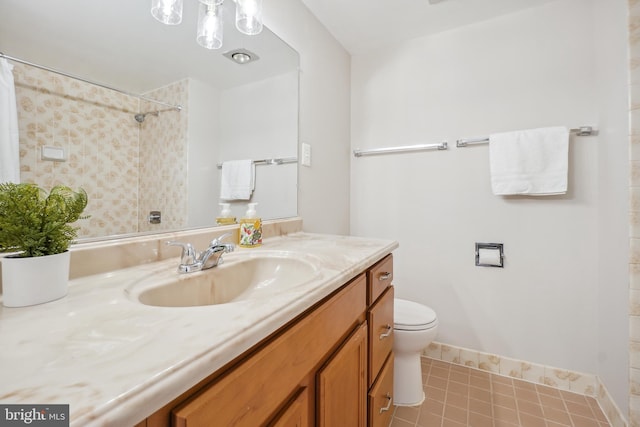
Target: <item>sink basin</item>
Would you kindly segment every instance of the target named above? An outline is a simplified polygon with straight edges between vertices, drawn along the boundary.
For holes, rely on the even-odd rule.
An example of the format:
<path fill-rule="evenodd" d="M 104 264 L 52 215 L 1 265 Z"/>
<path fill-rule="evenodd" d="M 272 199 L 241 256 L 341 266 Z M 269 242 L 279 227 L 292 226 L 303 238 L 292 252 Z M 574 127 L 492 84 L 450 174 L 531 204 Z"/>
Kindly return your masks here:
<path fill-rule="evenodd" d="M 194 273 L 178 274 L 173 270 L 172 274 L 161 274 L 147 278 L 128 289 L 129 294 L 143 304 L 152 306 L 173 307 L 201 306 L 232 303 L 250 299 L 263 298 L 275 293 L 285 291 L 301 285 L 317 277 L 319 271 L 311 262 L 288 254 L 271 254 L 244 256 L 225 255 L 225 263 L 210 269 Z"/>

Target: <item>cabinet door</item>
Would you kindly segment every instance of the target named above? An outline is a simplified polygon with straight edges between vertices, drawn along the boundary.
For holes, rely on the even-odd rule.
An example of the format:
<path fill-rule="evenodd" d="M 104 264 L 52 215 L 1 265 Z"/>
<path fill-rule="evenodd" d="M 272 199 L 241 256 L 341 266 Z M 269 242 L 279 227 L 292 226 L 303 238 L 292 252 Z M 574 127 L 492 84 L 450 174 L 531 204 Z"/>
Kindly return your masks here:
<path fill-rule="evenodd" d="M 354 332 L 321 370 L 318 374 L 317 411 L 318 427 L 362 427 L 366 426 L 367 368 L 367 323 L 365 322 L 354 331 Z"/>
<path fill-rule="evenodd" d="M 394 358 L 392 353 L 382 369 L 375 383 L 369 393 L 369 427 L 385 427 L 389 426 L 390 421 L 393 410 L 393 366 Z"/>
<path fill-rule="evenodd" d="M 367 292 L 367 304 L 372 305 L 381 294 L 392 284 L 393 276 L 393 258 L 391 254 L 384 258 L 371 268 L 367 273 L 367 281 L 368 285 Z"/>
<path fill-rule="evenodd" d="M 308 409 L 309 405 L 308 400 L 308 389 L 305 387 L 300 389 L 296 397 L 289 403 L 285 409 L 277 418 L 274 422 L 269 423 L 269 427 L 309 427 L 309 422 Z"/>
<path fill-rule="evenodd" d="M 386 291 L 376 302 L 368 313 L 369 333 L 369 344 L 370 348 L 369 357 L 369 378 L 368 385 L 371 386 L 375 380 L 383 364 L 392 350 L 394 335 L 393 337 L 394 314 L 394 287 L 390 286 Z"/>

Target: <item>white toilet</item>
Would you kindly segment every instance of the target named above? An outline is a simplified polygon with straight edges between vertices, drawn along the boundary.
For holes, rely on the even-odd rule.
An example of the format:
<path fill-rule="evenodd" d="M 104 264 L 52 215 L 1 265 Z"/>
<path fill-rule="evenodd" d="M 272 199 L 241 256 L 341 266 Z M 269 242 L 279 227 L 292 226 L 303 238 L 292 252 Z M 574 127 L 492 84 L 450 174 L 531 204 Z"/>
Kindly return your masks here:
<path fill-rule="evenodd" d="M 438 322 L 435 311 L 424 305 L 411 301 L 395 298 L 394 303 L 394 338 L 393 349 L 395 358 L 394 365 L 394 404 L 398 406 L 413 406 L 420 405 L 425 399 L 422 382 L 421 360 L 420 359 L 422 351 L 436 338 Z"/>

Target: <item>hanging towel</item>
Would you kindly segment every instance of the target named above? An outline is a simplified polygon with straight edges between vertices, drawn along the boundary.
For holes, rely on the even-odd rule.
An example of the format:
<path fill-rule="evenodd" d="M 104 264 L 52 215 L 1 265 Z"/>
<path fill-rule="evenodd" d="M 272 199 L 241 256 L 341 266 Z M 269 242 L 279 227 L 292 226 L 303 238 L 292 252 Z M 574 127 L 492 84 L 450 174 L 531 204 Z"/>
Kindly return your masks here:
<path fill-rule="evenodd" d="M 502 133 L 490 135 L 490 165 L 492 190 L 495 195 L 513 195 L 517 194 L 532 195 L 547 195 L 564 194 L 567 190 L 569 130 L 565 127 L 551 127 Z"/>
<path fill-rule="evenodd" d="M 0 61 L 0 182 L 8 182 L 19 183 L 20 179 L 18 123 L 17 108 L 14 81 L 12 72 L 13 66 L 3 57 Z"/>
<path fill-rule="evenodd" d="M 232 161 L 227 161 L 222 163 L 220 198 L 224 200 L 249 200 L 254 189 L 255 185 L 255 167 L 252 160 L 236 160 Z"/>

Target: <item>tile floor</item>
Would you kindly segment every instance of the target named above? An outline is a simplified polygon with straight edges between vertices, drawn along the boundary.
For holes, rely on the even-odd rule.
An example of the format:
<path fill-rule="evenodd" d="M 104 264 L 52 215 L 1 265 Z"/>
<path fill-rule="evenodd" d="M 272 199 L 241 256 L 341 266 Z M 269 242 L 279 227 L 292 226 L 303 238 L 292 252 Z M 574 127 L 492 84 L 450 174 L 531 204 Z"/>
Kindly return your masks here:
<path fill-rule="evenodd" d="M 463 426 L 480 427 L 559 427 L 563 426 L 582 427 L 604 427 L 610 425 L 594 398 L 520 380 L 493 374 L 483 371 L 423 357 L 423 382 L 427 400 L 419 407 L 396 407 L 390 427 L 459 427 Z"/>

